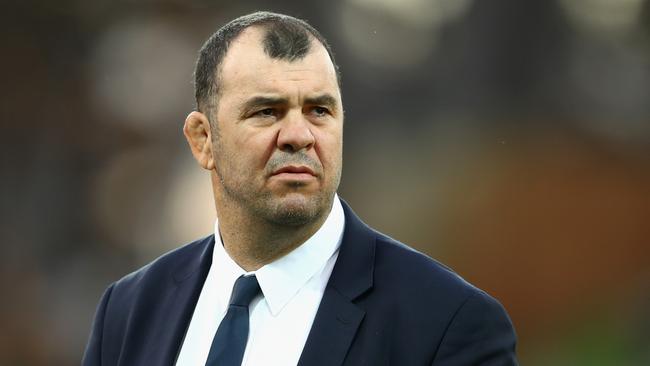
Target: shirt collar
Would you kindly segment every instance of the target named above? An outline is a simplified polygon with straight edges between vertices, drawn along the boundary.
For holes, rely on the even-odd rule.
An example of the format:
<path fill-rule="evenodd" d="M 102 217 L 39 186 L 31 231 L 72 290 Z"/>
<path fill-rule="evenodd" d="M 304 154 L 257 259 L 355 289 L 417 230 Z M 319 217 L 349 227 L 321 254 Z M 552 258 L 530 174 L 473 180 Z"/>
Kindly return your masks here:
<path fill-rule="evenodd" d="M 345 217 L 338 195 L 335 195 L 331 211 L 323 225 L 308 239 L 301 245 L 286 255 L 262 267 L 254 272 L 246 272 L 233 261 L 223 247 L 218 227 L 218 219 L 215 225 L 215 248 L 213 254 L 213 266 L 222 280 L 225 288 L 219 289 L 219 295 L 227 304 L 235 281 L 240 276 L 244 274 L 255 274 L 257 278 L 272 315 L 276 316 L 284 307 L 304 286 L 313 276 L 321 271 L 330 257 L 336 253 L 340 245 L 344 229 Z"/>

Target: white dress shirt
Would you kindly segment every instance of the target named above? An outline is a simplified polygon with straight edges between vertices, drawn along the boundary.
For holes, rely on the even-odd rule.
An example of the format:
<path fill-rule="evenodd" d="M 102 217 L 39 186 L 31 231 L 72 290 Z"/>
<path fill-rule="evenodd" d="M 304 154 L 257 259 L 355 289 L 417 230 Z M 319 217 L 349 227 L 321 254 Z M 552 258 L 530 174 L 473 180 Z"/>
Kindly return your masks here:
<path fill-rule="evenodd" d="M 215 242 L 212 264 L 199 297 L 176 363 L 177 366 L 194 366 L 205 365 L 214 335 L 227 311 L 233 286 L 237 278 L 244 274 L 255 274 L 263 292 L 253 300 L 249 307 L 250 327 L 248 341 L 242 364 L 247 366 L 266 365 L 279 365 L 288 366 L 297 364 L 301 354 L 328 281 L 337 258 L 345 223 L 343 209 L 336 195 L 331 211 L 321 228 L 303 244 L 285 256 L 260 268 L 254 272 L 246 272 L 233 261 L 225 250 L 221 241 L 217 222 L 215 226 Z"/>

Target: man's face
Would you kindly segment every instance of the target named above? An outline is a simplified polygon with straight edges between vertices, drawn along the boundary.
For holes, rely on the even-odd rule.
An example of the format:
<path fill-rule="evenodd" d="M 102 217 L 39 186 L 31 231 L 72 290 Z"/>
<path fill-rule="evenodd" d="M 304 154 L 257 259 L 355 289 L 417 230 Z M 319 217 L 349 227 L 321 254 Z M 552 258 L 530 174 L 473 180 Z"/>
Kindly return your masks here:
<path fill-rule="evenodd" d="M 217 102 L 216 121 L 211 122 L 219 127 L 212 135 L 218 194 L 228 201 L 256 216 L 277 224 L 298 225 L 309 223 L 327 213 L 340 180 L 342 163 L 342 139 L 343 113 L 340 93 L 334 68 L 326 50 L 319 42 L 313 41 L 310 51 L 304 58 L 292 61 L 273 59 L 264 53 L 262 42 L 263 31 L 253 27 L 244 31 L 231 45 L 220 69 L 220 89 Z"/>

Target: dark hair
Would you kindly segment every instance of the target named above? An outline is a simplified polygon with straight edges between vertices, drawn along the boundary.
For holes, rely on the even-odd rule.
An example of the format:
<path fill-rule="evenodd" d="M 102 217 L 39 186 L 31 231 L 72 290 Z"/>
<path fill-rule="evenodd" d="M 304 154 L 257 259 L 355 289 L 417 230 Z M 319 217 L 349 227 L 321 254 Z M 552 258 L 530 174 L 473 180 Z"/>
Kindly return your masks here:
<path fill-rule="evenodd" d="M 286 15 L 269 12 L 256 12 L 233 19 L 214 33 L 204 44 L 200 50 L 194 73 L 195 81 L 195 88 L 196 108 L 210 117 L 209 113 L 215 105 L 214 101 L 218 94 L 219 88 L 219 69 L 232 41 L 238 37 L 242 31 L 251 26 L 261 26 L 266 33 L 263 39 L 263 45 L 265 53 L 272 58 L 294 61 L 304 57 L 309 53 L 312 36 L 319 41 L 326 49 L 334 66 L 338 82 L 340 87 L 340 75 L 330 46 L 320 33 L 305 21 Z"/>

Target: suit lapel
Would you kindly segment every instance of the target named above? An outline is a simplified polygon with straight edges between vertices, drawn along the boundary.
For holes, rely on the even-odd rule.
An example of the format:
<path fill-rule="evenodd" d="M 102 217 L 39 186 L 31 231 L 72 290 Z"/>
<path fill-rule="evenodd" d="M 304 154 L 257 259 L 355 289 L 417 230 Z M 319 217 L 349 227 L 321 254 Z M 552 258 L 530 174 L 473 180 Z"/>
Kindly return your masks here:
<path fill-rule="evenodd" d="M 306 343 L 298 365 L 341 365 L 358 327 L 366 313 L 335 290 L 328 286 L 325 291 L 322 301 Z"/>
<path fill-rule="evenodd" d="M 332 366 L 337 366 L 342 364 L 357 331 L 366 312 L 353 301 L 371 288 L 373 279 L 375 246 L 375 233 L 359 219 L 345 202 L 341 200 L 346 218 L 344 233 L 336 264 L 326 288 L 298 365 L 303 366 L 323 365 Z"/>
<path fill-rule="evenodd" d="M 151 334 L 157 341 L 150 343 L 144 358 L 149 364 L 166 365 L 174 365 L 179 352 L 196 303 L 212 261 L 212 252 L 215 238 L 211 236 L 199 243 L 197 249 L 178 262 L 176 269 L 172 271 L 172 278 L 173 284 L 160 299 L 160 303 L 156 304 L 157 308 L 161 309 L 160 316 Z"/>

